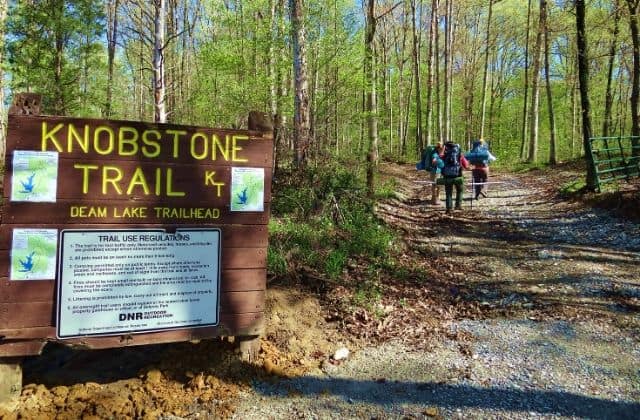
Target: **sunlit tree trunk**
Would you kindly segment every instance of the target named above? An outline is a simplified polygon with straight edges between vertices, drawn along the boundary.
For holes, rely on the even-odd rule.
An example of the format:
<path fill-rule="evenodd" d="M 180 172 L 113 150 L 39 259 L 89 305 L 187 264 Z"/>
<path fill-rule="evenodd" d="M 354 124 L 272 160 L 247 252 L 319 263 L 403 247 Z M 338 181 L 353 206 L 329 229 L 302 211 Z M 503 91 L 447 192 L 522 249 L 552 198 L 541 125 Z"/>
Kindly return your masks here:
<path fill-rule="evenodd" d="M 531 8 L 532 0 L 528 0 L 527 19 L 525 42 L 524 67 L 524 83 L 523 102 L 522 125 L 520 158 L 524 161 L 527 157 L 527 139 L 528 117 L 528 101 L 529 81 L 529 77 L 528 73 L 529 69 L 529 42 L 530 32 Z"/>
<path fill-rule="evenodd" d="M 166 100 L 165 71 L 164 52 L 166 32 L 166 0 L 154 0 L 154 42 L 152 63 L 153 77 L 154 101 L 154 122 L 164 123 L 167 121 Z"/>
<path fill-rule="evenodd" d="M 576 12 L 577 43 L 578 57 L 578 70 L 579 86 L 581 102 L 582 128 L 583 144 L 585 152 L 586 172 L 586 188 L 592 191 L 596 189 L 596 178 L 594 169 L 590 143 L 591 133 L 590 105 L 588 93 L 589 67 L 589 63 L 587 53 L 587 44 L 585 18 L 585 0 L 575 0 Z"/>
<path fill-rule="evenodd" d="M 543 15 L 542 11 L 546 6 L 546 0 L 540 0 L 540 16 L 534 49 L 532 80 L 532 93 L 530 115 L 530 126 L 529 147 L 528 162 L 532 163 L 537 162 L 539 131 L 539 108 L 540 86 L 540 58 L 542 51 L 542 37 L 544 29 Z"/>
<path fill-rule="evenodd" d="M 310 139 L 309 93 L 308 89 L 306 47 L 306 39 L 304 21 L 304 7 L 303 0 L 289 0 L 289 4 L 292 24 L 293 56 L 293 66 L 295 91 L 294 96 L 294 130 L 293 134 L 294 148 L 294 164 L 296 168 L 302 168 L 306 163 Z"/>
<path fill-rule="evenodd" d="M 445 67 L 444 72 L 445 74 L 444 89 L 445 102 L 444 107 L 444 133 L 445 141 L 454 140 L 452 137 L 452 128 L 451 121 L 452 117 L 451 113 L 452 107 L 452 94 L 453 82 L 452 78 L 453 72 L 452 73 L 453 54 L 452 50 L 453 44 L 453 18 L 453 0 L 446 0 L 446 13 L 445 18 L 446 22 L 445 29 L 445 44 L 444 57 Z"/>
<path fill-rule="evenodd" d="M 633 47 L 633 72 L 632 76 L 631 107 L 632 135 L 635 138 L 631 141 L 634 147 L 634 156 L 640 155 L 638 148 L 640 145 L 640 139 L 637 137 L 640 136 L 640 108 L 639 104 L 640 98 L 640 35 L 638 23 L 638 13 L 640 0 L 627 0 L 629 12 L 629 22 Z"/>
<path fill-rule="evenodd" d="M 481 96 L 481 112 L 480 135 L 480 139 L 485 137 L 484 127 L 485 129 L 486 105 L 486 94 L 488 74 L 489 60 L 489 53 L 491 44 L 490 40 L 491 24 L 493 5 L 497 0 L 489 0 L 487 21 L 485 43 L 485 57 L 483 75 L 483 80 Z"/>
<path fill-rule="evenodd" d="M 433 137 L 433 108 L 434 104 L 433 97 L 434 78 L 435 48 L 437 25 L 437 16 L 438 0 L 432 0 L 428 51 L 427 64 L 427 69 L 426 116 L 425 115 L 426 123 L 426 143 L 431 145 Z"/>
<path fill-rule="evenodd" d="M 416 15 L 416 0 L 410 0 L 411 12 L 412 29 L 413 49 L 412 53 L 413 65 L 413 77 L 415 85 L 416 111 L 416 147 L 418 154 L 419 154 L 423 147 L 422 120 L 422 104 L 420 80 L 420 60 L 419 58 L 420 40 L 418 36 L 418 32 L 416 20 L 420 18 Z"/>
<path fill-rule="evenodd" d="M 541 2 L 541 22 L 544 22 L 544 62 L 546 86 L 549 120 L 550 139 L 549 160 L 550 164 L 557 164 L 557 150 L 556 137 L 555 120 L 550 75 L 550 62 L 549 64 L 550 45 L 549 36 L 550 38 L 546 2 Z"/>
<path fill-rule="evenodd" d="M 118 30 L 118 14 L 119 0 L 109 0 L 107 7 L 107 41 L 108 69 L 107 80 L 106 101 L 104 109 L 104 117 L 108 119 L 111 117 L 113 96 L 113 88 L 114 62 Z"/>
<path fill-rule="evenodd" d="M 374 58 L 374 40 L 376 29 L 376 19 L 374 14 L 375 6 L 375 0 L 368 0 L 366 15 L 365 42 L 365 53 L 364 57 L 366 104 L 367 122 L 369 143 L 367 157 L 367 169 L 366 174 L 368 195 L 373 196 L 374 192 L 374 186 L 375 168 L 378 158 L 378 139 L 377 126 L 376 103 L 375 73 Z"/>
<path fill-rule="evenodd" d="M 614 25 L 612 33 L 612 37 L 609 48 L 609 60 L 607 74 L 607 83 L 605 97 L 605 108 L 603 118 L 602 136 L 607 137 L 610 135 L 610 129 L 612 126 L 612 115 L 613 101 L 612 82 L 615 63 L 615 58 L 617 49 L 619 30 L 620 8 L 617 0 L 613 3 L 614 13 Z"/>

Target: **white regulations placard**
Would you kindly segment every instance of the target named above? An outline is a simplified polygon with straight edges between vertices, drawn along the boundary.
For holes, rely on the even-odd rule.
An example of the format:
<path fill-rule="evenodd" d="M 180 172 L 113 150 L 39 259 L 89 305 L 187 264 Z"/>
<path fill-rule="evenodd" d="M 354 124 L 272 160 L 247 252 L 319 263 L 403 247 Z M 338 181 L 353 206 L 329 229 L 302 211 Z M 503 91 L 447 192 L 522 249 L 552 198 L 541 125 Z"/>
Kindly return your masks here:
<path fill-rule="evenodd" d="M 57 294 L 57 336 L 63 338 L 96 335 L 109 335 L 136 333 L 180 328 L 213 326 L 217 325 L 219 316 L 219 289 L 221 233 L 219 229 L 178 229 L 174 234 L 160 230 L 131 229 L 127 230 L 63 230 L 60 235 L 59 278 Z"/>

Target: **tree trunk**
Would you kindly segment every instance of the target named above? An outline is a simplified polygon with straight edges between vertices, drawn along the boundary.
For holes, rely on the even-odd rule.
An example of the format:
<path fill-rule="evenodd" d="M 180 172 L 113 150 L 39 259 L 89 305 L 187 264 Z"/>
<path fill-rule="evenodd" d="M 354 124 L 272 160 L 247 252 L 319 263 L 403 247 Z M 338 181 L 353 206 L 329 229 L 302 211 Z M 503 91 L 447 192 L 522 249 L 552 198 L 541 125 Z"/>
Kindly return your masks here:
<path fill-rule="evenodd" d="M 365 54 L 364 58 L 366 102 L 367 123 L 368 131 L 369 144 L 367 156 L 367 170 L 366 174 L 368 195 L 373 197 L 375 182 L 375 168 L 378 158 L 378 139 L 377 126 L 376 103 L 375 73 L 374 58 L 374 40 L 376 29 L 376 19 L 374 15 L 375 5 L 375 0 L 368 0 L 366 20 L 365 39 Z"/>
<path fill-rule="evenodd" d="M 539 84 L 540 78 L 540 58 L 542 51 L 542 38 L 544 27 L 543 15 L 542 11 L 546 6 L 546 0 L 540 0 L 540 16 L 535 46 L 533 61 L 532 84 L 532 93 L 530 115 L 530 129 L 528 162 L 533 163 L 537 162 L 539 127 L 539 106 L 540 88 Z"/>
<path fill-rule="evenodd" d="M 108 119 L 111 118 L 113 94 L 113 82 L 114 62 L 117 38 L 118 24 L 118 14 L 119 0 L 108 0 L 108 10 L 107 34 L 108 64 L 107 87 L 106 96 L 106 101 L 104 111 L 104 117 Z"/>
<path fill-rule="evenodd" d="M 412 31 L 413 46 L 412 57 L 415 88 L 416 106 L 416 149 L 419 156 L 423 147 L 422 120 L 422 112 L 421 107 L 422 101 L 421 97 L 420 74 L 420 66 L 419 53 L 420 45 L 416 22 L 417 17 L 416 12 L 416 0 L 410 0 L 411 11 Z"/>
<path fill-rule="evenodd" d="M 485 126 L 486 104 L 486 93 L 488 74 L 489 59 L 490 41 L 490 36 L 491 22 L 494 0 L 489 0 L 486 32 L 485 51 L 485 58 L 483 76 L 483 80 L 481 96 L 481 114 L 480 133 L 480 137 L 482 140 L 485 136 L 484 128 Z"/>
<path fill-rule="evenodd" d="M 549 56 L 550 52 L 549 31 L 546 2 L 542 1 L 541 4 L 541 22 L 544 21 L 544 61 L 546 85 L 547 100 L 548 106 L 550 138 L 549 161 L 550 164 L 557 164 L 557 152 L 555 122 L 551 84 L 550 77 L 550 69 Z"/>
<path fill-rule="evenodd" d="M 436 38 L 437 24 L 437 14 L 438 0 L 432 0 L 431 13 L 427 66 L 427 72 L 426 113 L 425 119 L 426 121 L 426 143 L 431 145 L 433 137 L 432 135 L 433 127 L 432 119 L 433 114 L 432 110 L 434 105 L 433 97 L 435 50 L 434 46 Z"/>
<path fill-rule="evenodd" d="M 167 122 L 166 99 L 165 74 L 164 52 L 166 32 L 166 0 L 154 0 L 154 43 L 152 64 L 153 74 L 154 104 L 154 122 L 163 123 Z"/>
<path fill-rule="evenodd" d="M 308 88 L 305 33 L 304 20 L 304 7 L 303 0 L 289 0 L 292 26 L 293 54 L 293 66 L 295 93 L 294 100 L 294 128 L 293 133 L 294 149 L 294 166 L 299 169 L 305 166 L 307 159 L 307 152 L 309 145 L 310 133 L 309 95 Z"/>
<path fill-rule="evenodd" d="M 612 116 L 613 100 L 612 83 L 616 51 L 618 42 L 620 13 L 620 8 L 617 0 L 613 3 L 614 11 L 614 24 L 611 41 L 609 49 L 609 59 L 607 75 L 607 83 L 605 97 L 605 108 L 603 118 L 602 136 L 607 137 L 610 135 L 610 130 L 612 126 Z"/>
<path fill-rule="evenodd" d="M 637 137 L 640 136 L 640 109 L 639 105 L 640 97 L 640 36 L 638 24 L 638 12 L 640 0 L 627 0 L 629 12 L 629 22 L 631 33 L 633 48 L 633 74 L 632 78 L 631 105 L 632 137 L 632 141 L 634 156 L 640 155 L 640 150 L 637 149 L 640 147 L 640 139 Z"/>
<path fill-rule="evenodd" d="M 445 42 L 445 49 L 444 53 L 445 69 L 444 94 L 445 98 L 444 121 L 444 133 L 445 141 L 453 141 L 452 134 L 451 116 L 452 104 L 452 89 L 453 85 L 452 74 L 452 66 L 453 26 L 453 0 L 446 0 L 446 11 Z"/>
<path fill-rule="evenodd" d="M 524 88 L 523 109 L 522 120 L 521 143 L 520 158 L 524 161 L 527 157 L 527 139 L 528 117 L 528 104 L 529 78 L 528 74 L 529 64 L 529 43 L 530 31 L 531 9 L 532 0 L 528 0 L 527 19 L 525 42 L 525 48 L 524 81 Z"/>
<path fill-rule="evenodd" d="M 594 191 L 597 183 L 593 163 L 593 157 L 591 151 L 591 145 L 590 141 L 591 135 L 590 105 L 588 93 L 589 92 L 588 83 L 589 72 L 587 51 L 587 42 L 585 26 L 585 0 L 575 0 L 576 12 L 577 43 L 578 57 L 578 66 L 579 86 L 581 102 L 582 126 L 583 144 L 585 152 L 585 157 L 587 166 L 586 171 L 586 189 Z"/>

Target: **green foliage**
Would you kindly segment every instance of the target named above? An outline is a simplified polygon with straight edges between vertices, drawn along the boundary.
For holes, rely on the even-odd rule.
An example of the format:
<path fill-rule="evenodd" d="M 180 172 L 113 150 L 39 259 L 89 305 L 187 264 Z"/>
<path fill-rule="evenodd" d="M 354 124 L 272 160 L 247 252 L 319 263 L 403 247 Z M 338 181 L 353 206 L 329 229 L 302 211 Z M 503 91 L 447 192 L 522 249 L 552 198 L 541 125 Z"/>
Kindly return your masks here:
<path fill-rule="evenodd" d="M 371 280 L 368 280 L 361 283 L 358 287 L 356 291 L 353 296 L 353 304 L 357 306 L 361 306 L 366 308 L 369 312 L 373 312 L 375 315 L 375 304 L 381 300 L 382 296 L 382 291 L 379 284 L 375 281 Z"/>
<path fill-rule="evenodd" d="M 561 196 L 568 197 L 576 195 L 578 192 L 583 191 L 586 186 L 584 179 L 579 179 L 581 180 L 576 180 L 568 182 L 559 187 L 559 193 Z"/>
<path fill-rule="evenodd" d="M 100 93 L 99 80 L 104 78 L 105 48 L 99 41 L 103 33 L 104 22 L 103 3 L 93 0 L 76 0 L 70 1 L 49 0 L 34 2 L 12 2 L 7 21 L 7 40 L 6 45 L 11 87 L 14 91 L 35 91 L 43 94 L 44 112 L 62 115 L 71 115 L 79 111 L 92 115 L 99 114 L 99 104 L 104 103 L 95 97 Z"/>
<path fill-rule="evenodd" d="M 269 227 L 270 231 L 270 271 L 275 274 L 280 274 L 283 267 L 303 266 L 331 279 L 339 279 L 350 262 L 361 259 L 369 260 L 372 266 L 383 264 L 387 259 L 390 247 L 394 239 L 393 234 L 376 219 L 373 213 L 371 203 L 366 197 L 366 193 L 359 178 L 343 166 L 336 165 L 325 169 L 310 169 L 303 175 L 298 174 L 280 175 L 278 179 L 287 179 L 275 187 L 272 205 L 273 217 Z"/>

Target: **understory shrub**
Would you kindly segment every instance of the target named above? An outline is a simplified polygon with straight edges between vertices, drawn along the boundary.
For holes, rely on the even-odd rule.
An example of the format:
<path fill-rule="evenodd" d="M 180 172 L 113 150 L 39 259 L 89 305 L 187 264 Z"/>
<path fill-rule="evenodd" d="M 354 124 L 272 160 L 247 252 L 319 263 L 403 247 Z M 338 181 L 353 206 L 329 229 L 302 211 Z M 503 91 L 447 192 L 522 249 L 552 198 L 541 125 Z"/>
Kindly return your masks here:
<path fill-rule="evenodd" d="M 276 178 L 272 202 L 272 218 L 269 226 L 270 238 L 268 257 L 268 269 L 271 274 L 278 276 L 300 271 L 312 271 L 315 275 L 334 280 L 339 279 L 349 265 L 357 259 L 363 259 L 372 264 L 384 264 L 394 239 L 393 233 L 375 217 L 371 201 L 367 198 L 364 183 L 354 171 L 348 169 L 350 165 L 337 165 L 329 167 L 305 169 L 304 173 L 279 174 Z"/>

